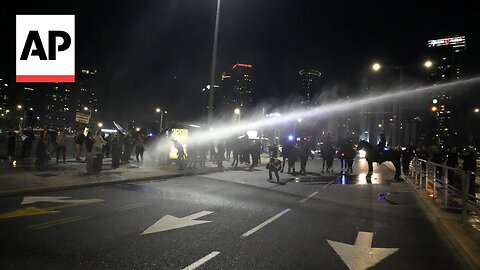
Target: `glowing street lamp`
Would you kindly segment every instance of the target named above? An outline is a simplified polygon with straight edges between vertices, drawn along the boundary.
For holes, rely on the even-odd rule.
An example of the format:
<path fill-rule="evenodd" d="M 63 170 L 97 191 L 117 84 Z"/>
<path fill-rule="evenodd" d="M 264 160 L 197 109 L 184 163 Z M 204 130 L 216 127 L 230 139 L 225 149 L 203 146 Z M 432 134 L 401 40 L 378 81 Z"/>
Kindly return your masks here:
<path fill-rule="evenodd" d="M 103 127 L 103 123 L 101 122 L 99 122 L 98 125 L 99 128 L 102 128 Z"/>
<path fill-rule="evenodd" d="M 480 112 L 480 108 L 475 108 L 474 111 L 475 113 L 479 113 Z"/>
<path fill-rule="evenodd" d="M 162 130 L 163 126 L 163 114 L 168 112 L 164 110 L 163 110 L 159 107 L 158 107 L 155 109 L 156 113 L 160 113 L 161 117 L 160 115 L 160 131 Z"/>
<path fill-rule="evenodd" d="M 18 110 L 22 109 L 23 106 L 20 104 L 18 104 L 17 107 L 17 109 L 20 109 Z"/>
<path fill-rule="evenodd" d="M 83 111 L 89 111 L 89 109 L 86 105 L 83 109 L 85 110 Z"/>
<path fill-rule="evenodd" d="M 374 63 L 372 66 L 372 70 L 375 71 L 379 71 L 382 67 L 379 63 Z"/>
<path fill-rule="evenodd" d="M 425 60 L 424 66 L 427 68 L 431 68 L 433 65 L 432 61 L 428 60 L 426 62 Z"/>
<path fill-rule="evenodd" d="M 238 115 L 238 119 L 240 122 L 241 118 L 241 110 L 238 108 L 237 107 L 234 111 L 235 114 Z"/>

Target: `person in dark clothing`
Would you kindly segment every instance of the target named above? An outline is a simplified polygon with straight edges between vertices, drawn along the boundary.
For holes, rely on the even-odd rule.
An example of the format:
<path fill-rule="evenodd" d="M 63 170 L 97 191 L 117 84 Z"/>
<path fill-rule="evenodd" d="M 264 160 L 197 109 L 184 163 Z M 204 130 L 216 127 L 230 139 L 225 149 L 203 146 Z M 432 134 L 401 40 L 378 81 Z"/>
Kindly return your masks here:
<path fill-rule="evenodd" d="M 186 156 L 183 146 L 180 142 L 176 140 L 172 140 L 172 141 L 174 144 L 174 146 L 177 150 L 177 164 L 179 165 L 179 169 L 182 170 L 184 169 L 184 163 Z"/>
<path fill-rule="evenodd" d="M 458 160 L 459 158 L 458 152 L 456 147 L 453 147 L 447 151 L 446 164 L 449 167 L 447 175 L 449 184 L 456 186 L 462 186 L 460 185 L 456 185 L 459 183 L 455 183 L 455 172 L 452 168 L 456 168 L 459 164 Z"/>
<path fill-rule="evenodd" d="M 87 155 L 92 152 L 93 148 L 94 141 L 93 137 L 93 133 L 90 131 L 89 130 L 86 136 L 85 141 L 85 142 L 87 153 Z M 87 158 L 85 158 L 85 161 L 87 161 Z"/>
<path fill-rule="evenodd" d="M 249 149 L 250 155 L 251 153 L 252 161 L 250 168 L 249 166 L 250 170 L 253 170 L 254 167 L 258 166 L 261 154 L 261 144 L 259 141 L 255 141 L 250 145 Z"/>
<path fill-rule="evenodd" d="M 38 166 L 45 166 L 48 161 L 48 153 L 47 144 L 45 139 L 39 139 L 35 150 L 35 158 L 36 156 L 35 165 Z"/>
<path fill-rule="evenodd" d="M 384 134 L 383 133 L 379 135 L 379 141 L 376 147 L 378 155 L 379 162 L 381 162 L 383 161 L 383 157 L 386 150 L 386 138 Z"/>
<path fill-rule="evenodd" d="M 142 166 L 143 162 L 143 156 L 145 148 L 145 144 L 143 136 L 140 134 L 138 134 L 136 139 L 135 146 L 136 159 L 137 163 L 141 164 Z"/>
<path fill-rule="evenodd" d="M 82 147 L 85 140 L 85 136 L 82 132 L 78 131 L 75 131 L 74 134 L 75 152 L 74 156 L 76 160 L 77 161 L 81 161 L 81 158 L 80 158 L 82 150 Z"/>
<path fill-rule="evenodd" d="M 326 164 L 326 172 L 333 172 L 333 163 L 335 151 L 333 145 L 333 143 L 329 134 L 327 134 L 321 148 L 321 155 L 323 159 L 322 173 L 324 172 L 325 166 Z"/>
<path fill-rule="evenodd" d="M 217 146 L 216 163 L 219 168 L 225 167 L 223 165 L 223 163 L 224 159 L 225 161 L 225 144 L 224 142 L 220 142 Z"/>
<path fill-rule="evenodd" d="M 278 159 L 274 157 L 271 157 L 268 164 L 267 163 L 266 167 L 269 171 L 269 180 L 272 180 L 272 172 L 274 173 L 277 181 L 278 182 L 280 181 L 279 170 L 280 170 L 282 166 L 282 162 Z"/>
<path fill-rule="evenodd" d="M 8 132 L 7 131 L 8 141 L 8 154 L 9 158 L 13 159 L 15 158 L 16 138 L 16 133 L 13 128 L 12 126 Z"/>
<path fill-rule="evenodd" d="M 410 163 L 413 159 L 415 155 L 415 150 L 414 146 L 409 144 L 409 145 L 406 146 L 404 150 L 402 150 L 401 156 L 402 164 L 402 168 L 404 175 L 409 175 L 410 171 L 409 170 Z"/>
<path fill-rule="evenodd" d="M 311 151 L 311 147 L 309 141 L 304 137 L 300 143 L 299 149 L 300 167 L 300 173 L 302 174 L 306 174 L 306 165 L 309 157 L 312 157 L 313 155 Z"/>
<path fill-rule="evenodd" d="M 477 160 L 475 153 L 473 149 L 468 149 L 464 155 L 462 156 L 463 162 L 462 169 L 465 171 L 471 172 L 467 175 L 470 177 L 468 191 L 469 195 L 473 196 L 474 201 L 476 201 L 476 184 L 475 182 L 476 176 L 475 174 L 477 170 L 477 165 L 476 158 Z"/>
<path fill-rule="evenodd" d="M 233 138 L 232 140 L 232 144 L 233 160 L 231 164 L 232 167 L 234 167 L 238 166 L 239 159 L 240 153 L 240 142 L 238 138 Z"/>
<path fill-rule="evenodd" d="M 274 142 L 268 146 L 269 154 L 270 158 L 271 157 L 277 158 L 278 156 L 278 150 L 279 152 L 278 145 Z"/>
<path fill-rule="evenodd" d="M 281 154 L 282 158 L 282 167 L 280 171 L 281 172 L 283 172 L 285 169 L 285 164 L 292 152 L 294 147 L 293 142 L 291 141 L 287 138 L 285 138 L 284 142 L 285 142 L 282 148 Z"/>
<path fill-rule="evenodd" d="M 295 173 L 296 172 L 295 168 L 295 164 L 299 156 L 299 150 L 296 145 L 292 143 L 291 148 L 287 157 L 288 161 L 287 163 L 288 167 L 288 173 L 294 172 L 292 173 Z"/>

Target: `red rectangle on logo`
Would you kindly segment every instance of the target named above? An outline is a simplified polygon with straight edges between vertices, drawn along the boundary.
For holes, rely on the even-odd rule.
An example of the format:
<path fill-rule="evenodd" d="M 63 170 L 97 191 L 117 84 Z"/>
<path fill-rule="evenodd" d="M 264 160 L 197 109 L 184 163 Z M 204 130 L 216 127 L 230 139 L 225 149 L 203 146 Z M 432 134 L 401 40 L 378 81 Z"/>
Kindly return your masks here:
<path fill-rule="evenodd" d="M 75 75 L 17 75 L 16 78 L 16 82 L 75 82 Z"/>

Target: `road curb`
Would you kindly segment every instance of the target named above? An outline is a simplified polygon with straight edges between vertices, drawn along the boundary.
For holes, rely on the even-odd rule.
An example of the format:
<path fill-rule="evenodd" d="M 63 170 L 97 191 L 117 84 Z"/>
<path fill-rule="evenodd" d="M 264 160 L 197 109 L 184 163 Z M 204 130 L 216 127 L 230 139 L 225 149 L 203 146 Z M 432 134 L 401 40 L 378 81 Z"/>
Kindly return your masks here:
<path fill-rule="evenodd" d="M 217 169 L 213 167 L 212 170 L 199 172 L 192 171 L 180 172 L 171 173 L 158 175 L 145 177 L 138 177 L 120 180 L 104 181 L 76 184 L 60 186 L 52 186 L 33 188 L 19 189 L 3 191 L 0 192 L 0 198 L 20 196 L 27 195 L 57 191 L 85 188 L 105 186 L 132 183 L 139 182 L 143 182 L 157 180 L 165 180 L 185 176 L 201 175 L 206 174 L 225 171 L 232 170 L 229 168 L 224 168 L 221 170 L 214 170 Z"/>
<path fill-rule="evenodd" d="M 452 249 L 461 257 L 466 265 L 471 269 L 480 269 L 480 250 L 478 247 L 478 243 L 475 243 L 475 240 L 468 236 L 467 229 L 461 224 L 456 221 L 452 221 L 444 218 L 445 214 L 441 212 L 442 210 L 437 207 L 422 191 L 417 189 L 408 178 L 408 182 L 411 184 L 415 191 L 416 197 L 421 201 L 423 206 L 426 210 L 427 216 L 441 234 L 453 247 Z"/>

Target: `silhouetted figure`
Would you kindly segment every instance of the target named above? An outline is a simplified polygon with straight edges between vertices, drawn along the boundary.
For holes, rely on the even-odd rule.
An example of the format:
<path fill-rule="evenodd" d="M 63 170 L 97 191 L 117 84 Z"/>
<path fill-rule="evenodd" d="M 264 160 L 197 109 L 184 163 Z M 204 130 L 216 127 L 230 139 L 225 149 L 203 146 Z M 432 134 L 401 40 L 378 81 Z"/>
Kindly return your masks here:
<path fill-rule="evenodd" d="M 313 157 L 311 150 L 310 142 L 304 137 L 301 141 L 299 147 L 300 168 L 300 173 L 302 174 L 306 174 L 306 165 L 309 157 Z"/>
<path fill-rule="evenodd" d="M 63 164 L 66 164 L 66 134 L 65 130 L 61 130 L 60 134 L 57 137 L 56 143 L 57 147 L 56 152 L 56 163 L 60 162 L 59 161 L 60 152 L 62 154 L 63 162 Z"/>
<path fill-rule="evenodd" d="M 217 146 L 217 152 L 216 156 L 217 166 L 221 168 L 223 167 L 223 162 L 225 159 L 225 146 L 224 142 L 220 142 Z"/>
<path fill-rule="evenodd" d="M 10 127 L 10 129 L 7 133 L 8 139 L 8 154 L 9 158 L 14 159 L 15 159 L 16 139 L 16 133 L 13 127 Z"/>
<path fill-rule="evenodd" d="M 278 159 L 274 157 L 270 157 L 270 159 L 266 167 L 269 171 L 269 180 L 272 180 L 272 172 L 274 173 L 277 181 L 278 182 L 280 181 L 279 170 L 280 170 L 282 166 L 282 162 Z"/>
<path fill-rule="evenodd" d="M 326 172 L 333 172 L 333 162 L 335 153 L 335 149 L 334 149 L 332 140 L 329 134 L 327 134 L 324 141 L 322 146 L 321 147 L 321 154 L 323 161 L 322 170 L 322 174 L 325 170 L 324 171 L 326 165 Z"/>
<path fill-rule="evenodd" d="M 409 144 L 408 144 L 402 152 L 401 158 L 402 160 L 402 170 L 404 174 L 405 175 L 409 175 L 409 169 L 410 163 L 413 159 L 415 155 L 415 149 L 413 145 Z"/>
<path fill-rule="evenodd" d="M 176 140 L 172 140 L 172 141 L 174 144 L 174 146 L 177 150 L 177 163 L 179 167 L 180 170 L 183 170 L 184 168 L 184 161 L 186 157 L 186 155 L 184 151 L 183 145 L 179 142 Z"/>
<path fill-rule="evenodd" d="M 476 156 L 474 150 L 472 149 L 468 149 L 462 157 L 463 161 L 462 169 L 465 171 L 473 172 L 468 174 L 470 178 L 468 190 L 469 195 L 473 196 L 475 202 L 476 200 L 476 187 L 475 183 L 476 175 L 474 174 L 477 170 Z"/>
<path fill-rule="evenodd" d="M 138 134 L 136 139 L 135 146 L 136 159 L 137 163 L 142 164 L 143 164 L 143 156 L 145 148 L 144 143 L 144 139 L 142 135 L 140 134 Z"/>
<path fill-rule="evenodd" d="M 458 162 L 459 157 L 458 152 L 456 147 L 454 147 L 447 151 L 446 165 L 449 167 L 456 168 L 459 164 L 459 160 Z M 455 171 L 451 169 L 448 169 L 448 171 L 447 175 L 449 184 L 456 186 L 457 188 L 462 185 L 458 185 L 455 180 Z"/>

